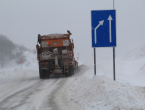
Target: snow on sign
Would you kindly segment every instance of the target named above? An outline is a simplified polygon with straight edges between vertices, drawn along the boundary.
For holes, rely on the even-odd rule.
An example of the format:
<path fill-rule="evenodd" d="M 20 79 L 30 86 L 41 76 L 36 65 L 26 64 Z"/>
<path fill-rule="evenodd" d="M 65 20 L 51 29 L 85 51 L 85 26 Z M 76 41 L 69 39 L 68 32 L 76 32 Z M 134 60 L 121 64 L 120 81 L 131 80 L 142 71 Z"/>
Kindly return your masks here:
<path fill-rule="evenodd" d="M 116 47 L 116 11 L 114 10 L 93 10 L 95 11 L 91 11 L 91 21 L 92 31 L 91 29 L 92 33 L 92 47 Z"/>

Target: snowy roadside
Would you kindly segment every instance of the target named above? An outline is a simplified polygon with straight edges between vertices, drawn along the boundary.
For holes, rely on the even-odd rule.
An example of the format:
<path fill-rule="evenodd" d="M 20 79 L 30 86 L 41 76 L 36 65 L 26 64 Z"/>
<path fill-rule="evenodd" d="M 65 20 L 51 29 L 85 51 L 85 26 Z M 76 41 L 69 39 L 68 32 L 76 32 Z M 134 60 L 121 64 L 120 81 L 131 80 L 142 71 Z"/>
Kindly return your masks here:
<path fill-rule="evenodd" d="M 119 71 L 117 75 L 117 81 L 113 81 L 112 78 L 112 72 L 109 68 L 108 65 L 111 59 L 107 60 L 106 59 L 103 61 L 99 63 L 104 65 L 102 66 L 98 65 L 97 74 L 95 77 L 93 68 L 91 64 L 86 64 L 89 68 L 88 70 L 83 73 L 80 77 L 76 76 L 69 78 L 61 88 L 56 95 L 57 99 L 57 104 L 58 102 L 61 110 L 67 110 L 69 107 L 69 110 L 119 110 L 117 109 L 124 110 L 144 110 L 145 108 L 145 89 L 144 84 L 142 84 L 143 78 L 141 79 L 140 77 L 145 75 L 140 70 L 140 68 L 145 69 L 141 66 L 145 63 L 141 60 L 145 58 L 141 58 L 141 59 L 130 61 L 123 61 L 119 59 L 117 59 L 117 63 L 118 67 L 117 68 Z M 134 71 L 130 69 L 134 68 Z M 139 77 L 135 77 L 133 76 L 138 76 Z"/>
<path fill-rule="evenodd" d="M 68 95 L 70 100 L 68 101 L 72 101 L 79 104 L 83 109 L 90 110 L 112 110 L 116 110 L 120 109 L 125 110 L 138 110 L 145 109 L 145 88 L 132 86 L 128 85 L 125 85 L 116 81 L 116 82 L 108 78 L 106 78 L 102 76 L 95 76 L 91 73 L 93 73 L 93 70 L 89 69 L 91 70 L 86 71 L 82 77 L 77 78 L 77 79 L 73 85 L 69 88 Z"/>

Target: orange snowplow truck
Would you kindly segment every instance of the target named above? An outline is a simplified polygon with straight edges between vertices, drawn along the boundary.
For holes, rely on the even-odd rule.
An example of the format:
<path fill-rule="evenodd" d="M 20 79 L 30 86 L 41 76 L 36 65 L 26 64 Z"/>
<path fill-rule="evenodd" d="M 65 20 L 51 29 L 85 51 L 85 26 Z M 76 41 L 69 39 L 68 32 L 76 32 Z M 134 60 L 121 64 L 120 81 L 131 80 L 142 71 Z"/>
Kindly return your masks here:
<path fill-rule="evenodd" d="M 37 53 L 37 57 L 39 65 L 39 75 L 40 79 L 49 78 L 50 74 L 64 74 L 66 76 L 70 76 L 74 74 L 74 73 L 78 68 L 78 62 L 75 60 L 74 55 L 74 47 L 73 38 L 71 41 L 70 36 L 71 35 L 70 31 L 66 31 L 69 33 L 65 34 L 52 34 L 40 36 L 42 35 L 38 34 L 38 42 L 36 46 Z"/>

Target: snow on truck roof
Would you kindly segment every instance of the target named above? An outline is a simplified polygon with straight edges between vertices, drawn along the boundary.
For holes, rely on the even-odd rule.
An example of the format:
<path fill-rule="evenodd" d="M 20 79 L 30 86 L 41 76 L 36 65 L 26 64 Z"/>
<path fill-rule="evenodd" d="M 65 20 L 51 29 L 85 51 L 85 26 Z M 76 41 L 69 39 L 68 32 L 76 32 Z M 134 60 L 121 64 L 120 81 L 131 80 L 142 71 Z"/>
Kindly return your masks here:
<path fill-rule="evenodd" d="M 66 38 L 71 34 L 49 34 L 47 35 L 41 36 L 41 39 L 47 39 L 60 38 Z"/>

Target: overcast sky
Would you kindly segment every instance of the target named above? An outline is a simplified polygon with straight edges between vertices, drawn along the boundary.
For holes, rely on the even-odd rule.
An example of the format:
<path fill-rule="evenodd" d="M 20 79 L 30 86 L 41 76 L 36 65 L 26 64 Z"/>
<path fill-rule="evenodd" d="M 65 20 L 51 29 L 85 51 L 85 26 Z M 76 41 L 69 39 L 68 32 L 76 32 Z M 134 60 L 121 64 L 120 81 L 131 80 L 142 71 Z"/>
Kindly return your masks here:
<path fill-rule="evenodd" d="M 80 60 L 92 60 L 93 49 L 91 43 L 91 10 L 109 10 L 113 9 L 113 0 L 0 0 L 0 34 L 6 35 L 7 37 L 15 43 L 26 46 L 26 47 L 31 49 L 35 49 L 37 41 L 37 35 L 39 34 L 43 35 L 55 33 L 67 33 L 67 30 L 70 30 L 72 34 L 71 38 L 75 39 L 74 40 L 75 48 L 75 58 L 78 52 L 80 56 Z M 117 42 L 116 53 L 116 57 L 118 57 L 133 49 L 138 47 L 142 45 L 145 46 L 145 0 L 115 0 L 116 20 Z M 112 48 L 96 48 L 96 56 L 103 55 L 112 55 Z"/>

